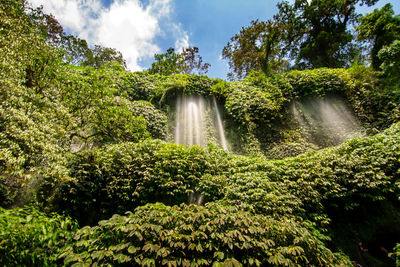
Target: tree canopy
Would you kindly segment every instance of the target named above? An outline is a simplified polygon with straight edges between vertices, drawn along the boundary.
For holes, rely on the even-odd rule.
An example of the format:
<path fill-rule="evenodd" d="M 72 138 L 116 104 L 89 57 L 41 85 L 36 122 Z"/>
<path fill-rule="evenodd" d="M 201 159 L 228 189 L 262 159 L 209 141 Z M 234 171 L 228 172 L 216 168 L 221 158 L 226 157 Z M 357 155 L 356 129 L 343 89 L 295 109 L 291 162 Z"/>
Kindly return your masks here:
<path fill-rule="evenodd" d="M 247 27 L 243 27 L 239 33 L 232 37 L 229 43 L 224 48 L 222 52 L 223 58 L 227 59 L 232 72 L 227 75 L 232 80 L 243 78 L 253 70 L 269 73 L 272 71 L 276 72 L 284 69 L 287 67 L 288 63 L 282 56 L 283 43 L 285 36 L 282 34 L 285 26 L 284 24 L 274 21 L 260 21 L 256 20 L 251 22 L 251 25 Z"/>
<path fill-rule="evenodd" d="M 166 53 L 162 54 L 154 54 L 155 61 L 147 71 L 148 73 L 153 74 L 157 74 L 168 75 L 184 73 L 185 74 L 203 74 L 207 73 L 208 69 L 211 65 L 208 63 L 203 63 L 203 58 L 199 55 L 199 51 L 198 47 L 185 47 L 180 53 L 176 53 L 174 48 L 169 48 Z"/>
<path fill-rule="evenodd" d="M 375 9 L 374 11 L 359 18 L 359 24 L 356 29 L 358 33 L 357 38 L 361 41 L 366 41 L 370 42 L 371 49 L 370 54 L 371 59 L 371 63 L 374 69 L 378 70 L 383 62 L 383 59 L 380 59 L 378 55 L 379 51 L 385 46 L 391 45 L 393 41 L 400 39 L 400 17 L 394 15 L 393 6 L 389 3 L 379 9 Z"/>
<path fill-rule="evenodd" d="M 309 69 L 323 67 L 337 68 L 350 66 L 354 61 L 358 61 L 362 54 L 359 44 L 355 40 L 350 27 L 356 25 L 359 15 L 356 11 L 357 4 L 371 6 L 378 0 L 334 0 L 330 1 L 318 0 L 297 0 L 293 2 L 285 1 L 278 3 L 278 12 L 270 21 L 252 21 L 250 26 L 242 28 L 240 32 L 232 37 L 230 42 L 225 46 L 222 52 L 223 57 L 228 60 L 231 72 L 228 76 L 234 79 L 244 78 L 251 70 L 263 71 L 265 73 L 276 72 L 287 68 L 289 63 L 294 69 Z"/>

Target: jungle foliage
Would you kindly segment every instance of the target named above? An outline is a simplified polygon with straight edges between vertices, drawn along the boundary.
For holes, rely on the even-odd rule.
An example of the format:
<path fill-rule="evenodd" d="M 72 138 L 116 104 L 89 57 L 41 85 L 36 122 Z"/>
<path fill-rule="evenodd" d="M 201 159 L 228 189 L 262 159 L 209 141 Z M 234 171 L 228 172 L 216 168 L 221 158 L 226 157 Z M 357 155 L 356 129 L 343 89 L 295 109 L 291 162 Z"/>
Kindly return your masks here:
<path fill-rule="evenodd" d="M 55 18 L 28 8 L 25 1 L 7 1 L 0 3 L 0 207 L 0 264 L 7 266 L 20 265 L 35 266 L 142 265 L 197 266 L 204 265 L 227 266 L 349 266 L 352 260 L 363 260 L 357 255 L 359 238 L 374 247 L 373 238 L 390 228 L 392 236 L 400 238 L 399 218 L 400 180 L 400 96 L 398 92 L 398 40 L 382 47 L 377 55 L 382 62 L 382 73 L 359 64 L 349 68 L 297 70 L 266 74 L 262 71 L 250 71 L 242 81 L 230 82 L 199 75 L 178 74 L 166 75 L 126 71 L 123 61 L 115 51 L 95 47 L 86 51 L 85 41 L 66 36 Z M 233 151 L 229 152 L 212 143 L 205 147 L 195 146 L 189 147 L 171 143 L 170 115 L 174 110 L 175 98 L 181 95 L 214 96 L 221 107 Z M 291 103 L 310 97 L 322 99 L 332 95 L 340 96 L 347 105 L 352 108 L 367 134 L 347 141 L 337 146 L 315 141 L 326 137 L 303 131 L 295 122 L 289 108 Z M 398 260 L 400 248 L 398 244 L 387 242 L 389 250 Z M 102 58 L 98 63 L 85 64 L 89 52 Z M 383 207 L 381 218 L 373 212 L 365 212 L 366 207 Z M 344 239 L 341 231 L 344 227 L 352 238 Z M 203 205 L 191 205 L 193 195 Z M 382 267 L 386 259 L 376 256 Z M 277 59 L 274 49 L 268 57 Z"/>
<path fill-rule="evenodd" d="M 257 20 L 251 21 L 250 25 L 241 29 L 239 33 L 235 34 L 223 49 L 222 54 L 223 58 L 227 60 L 231 71 L 228 75 L 229 79 L 234 80 L 243 79 L 252 71 L 261 71 L 267 74 L 278 73 L 291 69 L 301 70 L 327 67 L 332 68 L 339 68 L 348 67 L 355 63 L 362 64 L 371 64 L 375 70 L 381 70 L 383 61 L 378 55 L 379 51 L 400 38 L 400 23 L 399 16 L 395 15 L 391 4 L 387 4 L 380 9 L 376 9 L 372 12 L 363 16 L 357 13 L 357 5 L 373 6 L 378 0 L 358 0 L 350 1 L 336 0 L 328 1 L 314 0 L 310 1 L 304 0 L 295 1 L 282 1 L 277 4 L 278 11 L 273 18 L 265 21 Z M 352 31 L 352 27 L 356 27 L 356 32 Z"/>

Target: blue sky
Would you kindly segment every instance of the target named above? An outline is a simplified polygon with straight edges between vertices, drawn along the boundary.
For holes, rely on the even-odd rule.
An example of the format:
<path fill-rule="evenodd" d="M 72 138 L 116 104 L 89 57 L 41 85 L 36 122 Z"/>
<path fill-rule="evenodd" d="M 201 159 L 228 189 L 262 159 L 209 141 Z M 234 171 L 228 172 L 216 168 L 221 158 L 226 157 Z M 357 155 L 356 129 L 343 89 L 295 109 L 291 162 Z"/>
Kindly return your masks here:
<path fill-rule="evenodd" d="M 251 20 L 259 19 L 264 20 L 270 19 L 277 11 L 276 4 L 279 0 L 30 0 L 33 6 L 43 5 L 45 12 L 54 14 L 68 33 L 72 33 L 86 39 L 92 46 L 96 43 L 115 48 L 122 52 L 128 63 L 128 67 L 133 71 L 147 69 L 153 61 L 153 53 L 164 53 L 170 46 L 178 49 L 187 45 L 199 47 L 199 51 L 204 61 L 212 64 L 207 74 L 211 77 L 225 79 L 228 71 L 227 62 L 221 59 L 221 53 L 223 48 L 234 34 L 238 33 L 242 27 L 249 25 Z M 400 1 L 381 0 L 372 8 L 360 7 L 359 12 L 366 13 L 391 1 L 396 14 L 400 14 Z"/>

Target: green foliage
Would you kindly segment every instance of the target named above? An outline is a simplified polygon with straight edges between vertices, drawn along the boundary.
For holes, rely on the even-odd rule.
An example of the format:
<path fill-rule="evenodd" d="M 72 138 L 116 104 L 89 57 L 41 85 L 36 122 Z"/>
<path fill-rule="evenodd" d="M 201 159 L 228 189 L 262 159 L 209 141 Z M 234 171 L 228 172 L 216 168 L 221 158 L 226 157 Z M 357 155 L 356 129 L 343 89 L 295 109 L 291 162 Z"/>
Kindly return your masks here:
<path fill-rule="evenodd" d="M 349 101 L 360 120 L 369 124 L 369 128 L 382 129 L 389 127 L 393 123 L 399 121 L 400 111 L 400 97 L 390 86 L 395 80 L 389 81 L 391 80 L 390 76 L 385 80 L 379 80 L 378 77 L 379 73 L 375 72 L 372 68 L 368 68 L 364 66 L 355 65 L 348 69 L 348 71 L 350 78 L 349 86 L 346 93 L 348 101 Z M 394 83 L 394 88 L 396 88 L 396 83 Z"/>
<path fill-rule="evenodd" d="M 112 74 L 122 70 L 109 63 L 98 69 L 67 66 L 62 62 L 64 54 L 47 44 L 47 35 L 43 35 L 34 18 L 25 14 L 26 6 L 24 1 L 19 2 L 9 1 L 0 6 L 0 23 L 2 27 L 0 31 L 0 161 L 1 206 L 12 205 L 32 181 L 41 180 L 43 173 L 56 173 L 59 166 L 63 165 L 63 154 L 73 149 L 122 141 L 137 141 L 151 137 L 146 128 L 145 119 L 135 117 L 130 108 L 131 102 L 121 95 L 114 85 Z"/>
<path fill-rule="evenodd" d="M 216 95 L 220 103 L 224 104 L 224 109 L 227 135 L 230 136 L 232 146 L 236 152 L 243 152 L 248 154 L 259 155 L 264 151 L 273 147 L 272 143 L 278 144 L 283 142 L 282 138 L 287 130 L 293 128 L 289 111 L 286 104 L 289 100 L 301 100 L 305 97 L 324 97 L 332 95 L 340 95 L 353 109 L 360 120 L 371 128 L 384 128 L 397 121 L 399 114 L 395 96 L 392 91 L 380 87 L 377 74 L 371 69 L 356 65 L 349 69 L 331 69 L 325 68 L 302 71 L 293 71 L 268 77 L 261 72 L 251 72 L 243 82 L 230 83 L 204 76 L 188 75 L 177 75 L 165 76 L 140 73 L 126 73 L 119 71 L 110 71 L 108 75 L 116 77 L 114 80 L 118 89 L 128 96 L 132 100 L 145 100 L 164 110 L 173 110 L 175 99 L 181 95 Z M 299 143 L 305 141 L 312 142 L 304 135 L 301 140 L 291 140 L 290 142 Z"/>
<path fill-rule="evenodd" d="M 212 86 L 211 91 L 213 94 L 219 96 L 228 95 L 230 88 L 230 83 L 227 82 L 223 80 L 217 80 L 215 84 Z"/>
<path fill-rule="evenodd" d="M 319 69 L 300 71 L 291 71 L 283 74 L 284 79 L 286 79 L 290 85 L 290 86 L 282 88 L 283 94 L 285 97 L 292 98 L 299 98 L 307 96 L 318 96 L 322 97 L 328 94 L 333 93 L 339 93 L 343 92 L 348 88 L 349 78 L 346 70 L 342 69 L 337 69 L 319 68 Z"/>
<path fill-rule="evenodd" d="M 287 29 L 283 34 L 287 42 L 287 48 L 289 53 L 289 57 L 296 60 L 296 67 L 301 69 L 326 67 L 335 68 L 347 66 L 359 52 L 357 47 L 353 42 L 353 36 L 348 26 L 355 23 L 358 16 L 356 9 L 356 4 L 365 4 L 368 6 L 375 4 L 378 0 L 365 0 L 347 1 L 337 0 L 327 1 L 315 0 L 309 1 L 297 0 L 293 2 L 285 1 L 278 4 L 279 11 L 274 17 L 275 20 L 285 25 Z"/>
<path fill-rule="evenodd" d="M 64 84 L 68 84 L 68 90 L 62 90 L 61 95 L 62 102 L 68 109 L 68 113 L 73 119 L 73 123 L 69 125 L 69 137 L 75 144 L 88 146 L 95 144 L 114 143 L 120 141 L 137 141 L 148 138 L 149 134 L 146 129 L 146 121 L 142 118 L 136 118 L 132 103 L 125 98 L 118 95 L 118 91 L 110 75 L 115 71 L 106 66 L 98 70 L 91 68 L 83 68 L 71 67 L 67 69 L 62 81 Z"/>
<path fill-rule="evenodd" d="M 125 263 L 150 264 L 153 258 L 155 264 L 170 261 L 194 261 L 199 264 L 198 259 L 221 262 L 232 258 L 245 265 L 251 265 L 250 258 L 259 260 L 260 264 L 291 265 L 300 264 L 304 261 L 316 265 L 338 265 L 337 258 L 321 242 L 327 238 L 320 232 L 329 222 L 326 211 L 332 209 L 353 209 L 365 200 L 374 201 L 385 198 L 392 199 L 400 196 L 398 181 L 400 150 L 400 123 L 380 134 L 348 141 L 341 146 L 278 161 L 268 161 L 264 159 L 230 155 L 226 152 L 210 148 L 209 153 L 197 147 L 188 148 L 156 141 L 111 146 L 105 151 L 96 150 L 78 153 L 71 158 L 69 165 L 72 180 L 61 189 L 65 206 L 60 207 L 73 215 L 88 218 L 93 215 L 106 217 L 115 212 L 121 212 L 142 204 L 159 200 L 171 203 L 181 203 L 189 191 L 202 192 L 213 201 L 223 197 L 222 203 L 229 204 L 229 208 L 218 205 L 169 207 L 159 204 L 145 206 L 126 216 L 115 216 L 109 220 L 100 222 L 99 226 L 82 228 L 75 237 L 75 242 L 67 244 L 60 257 L 67 265 L 76 262 L 99 263 L 121 265 Z M 301 222 L 301 218 L 309 219 L 315 222 Z M 226 257 L 219 256 L 213 252 L 223 252 Z M 294 246 L 298 249 L 293 255 Z"/>
<path fill-rule="evenodd" d="M 384 74 L 390 79 L 394 80 L 394 82 L 398 82 L 400 79 L 399 71 L 400 71 L 399 63 L 400 61 L 400 40 L 395 41 L 389 45 L 385 46 L 380 50 L 378 54 L 378 58 L 382 61 L 381 68 Z M 399 89 L 397 86 L 397 90 L 399 91 Z"/>
<path fill-rule="evenodd" d="M 303 205 L 300 199 L 296 196 L 287 188 L 282 186 L 282 181 L 274 181 L 269 178 L 269 174 L 261 171 L 247 171 L 242 173 L 238 172 L 231 175 L 225 188 L 225 203 L 236 207 L 240 207 L 244 209 L 250 209 L 259 214 L 267 215 L 278 219 L 284 216 L 289 216 L 295 214 L 299 214 L 300 211 L 303 211 Z"/>
<path fill-rule="evenodd" d="M 372 46 L 370 54 L 371 56 L 372 65 L 374 69 L 379 70 L 379 68 L 384 61 L 378 57 L 379 51 L 385 46 L 389 45 L 395 40 L 400 38 L 400 18 L 395 16 L 394 15 L 393 6 L 389 3 L 379 9 L 375 9 L 374 11 L 359 18 L 359 25 L 357 26 L 358 36 L 357 36 L 359 40 L 368 40 Z"/>
<path fill-rule="evenodd" d="M 134 115 L 143 117 L 146 121 L 146 125 L 147 129 L 151 134 L 153 138 L 165 139 L 167 135 L 167 126 L 168 120 L 166 115 L 160 111 L 155 108 L 151 103 L 144 101 L 135 101 L 132 105 L 132 110 Z"/>
<path fill-rule="evenodd" d="M 166 53 L 162 54 L 155 54 L 154 57 L 156 61 L 152 63 L 151 67 L 147 71 L 148 73 L 153 74 L 159 74 L 168 76 L 174 74 L 194 74 L 196 73 L 200 75 L 207 73 L 208 69 L 211 65 L 208 63 L 203 63 L 202 57 L 198 54 L 199 50 L 198 47 L 186 47 L 179 53 L 175 52 L 174 48 L 169 48 Z"/>
<path fill-rule="evenodd" d="M 393 257 L 394 256 L 396 260 L 396 266 L 400 266 L 400 243 L 397 243 L 394 249 L 394 252 L 390 254 L 390 257 Z"/>
<path fill-rule="evenodd" d="M 155 54 L 154 57 L 156 61 L 152 63 L 152 65 L 147 71 L 151 74 L 155 74 L 168 75 L 181 73 L 184 69 L 183 62 L 184 60 L 182 56 L 174 51 L 174 48 L 169 48 L 166 53 L 162 54 Z"/>
<path fill-rule="evenodd" d="M 86 151 L 73 155 L 68 164 L 70 171 L 69 176 L 74 179 L 67 181 L 59 190 L 59 209 L 85 223 L 95 223 L 99 218 L 104 219 L 117 212 L 122 213 L 149 202 L 161 201 L 170 204 L 179 204 L 188 200 L 188 194 L 193 191 L 204 194 L 210 201 L 221 195 L 219 191 L 223 186 L 223 180 L 215 175 L 221 174 L 228 164 L 224 165 L 224 160 L 218 160 L 218 153 L 207 153 L 203 148 L 196 146 L 188 147 L 170 144 L 157 140 L 152 140 L 139 143 L 124 143 L 108 147 L 104 150 L 96 150 Z"/>
<path fill-rule="evenodd" d="M 171 104 L 176 97 L 182 95 L 202 95 L 207 96 L 212 94 L 212 87 L 219 81 L 205 76 L 178 74 L 166 76 L 157 74 L 153 75 L 143 72 L 138 72 L 132 73 L 128 72 L 116 71 L 109 74 L 113 77 L 119 91 L 128 96 L 131 101 L 142 100 L 148 101 L 157 107 L 163 106 Z"/>
<path fill-rule="evenodd" d="M 400 170 L 400 133 L 400 124 L 398 123 L 382 133 L 372 137 L 357 138 L 346 142 L 340 146 L 304 154 L 299 156 L 278 161 L 268 161 L 260 159 L 253 160 L 242 158 L 235 159 L 236 164 L 233 170 L 233 179 L 228 179 L 228 193 L 225 198 L 255 206 L 259 211 L 264 213 L 270 211 L 292 213 L 288 211 L 295 210 L 303 217 L 310 218 L 315 213 L 323 214 L 327 208 L 336 207 L 343 209 L 352 209 L 362 203 L 363 199 L 378 200 L 388 197 L 397 199 L 400 195 L 397 178 Z M 282 198 L 286 205 L 275 205 L 269 198 L 269 194 L 278 200 Z M 305 214 L 300 213 L 301 209 L 306 210 Z M 301 205 L 295 202 L 301 200 Z"/>
<path fill-rule="evenodd" d="M 381 50 L 383 77 L 371 68 L 355 65 L 349 69 L 317 69 L 305 71 L 295 71 L 267 76 L 262 72 L 246 72 L 247 78 L 240 82 L 230 83 L 204 76 L 179 74 L 165 76 L 140 72 L 132 73 L 124 71 L 123 60 L 116 51 L 97 47 L 97 52 L 89 49 L 85 41 L 74 37 L 66 38 L 55 18 L 32 9 L 28 16 L 25 1 L 5 1 L 0 7 L 0 205 L 9 207 L 34 201 L 46 210 L 69 214 L 83 223 L 95 225 L 99 219 L 108 219 L 113 214 L 137 210 L 124 216 L 116 215 L 94 227 L 84 227 L 75 235 L 77 225 L 69 219 L 54 214 L 49 217 L 33 209 L 0 210 L 0 264 L 37 266 L 92 263 L 116 265 L 217 265 L 334 266 L 349 264 L 343 256 L 334 254 L 326 247 L 337 244 L 327 236 L 336 234 L 327 225 L 339 217 L 347 223 L 344 210 L 357 211 L 358 207 L 385 201 L 398 208 L 399 195 L 400 148 L 399 99 L 396 93 L 398 41 Z M 324 97 L 338 93 L 352 106 L 361 120 L 378 131 L 397 121 L 392 127 L 378 135 L 351 140 L 337 147 L 309 152 L 293 158 L 286 158 L 315 148 L 292 122 L 287 107 L 290 100 L 299 101 L 306 97 Z M 180 146 L 149 138 L 165 138 L 167 134 L 166 112 L 173 110 L 174 100 L 181 95 L 214 95 L 225 108 L 223 114 L 233 146 L 238 151 L 261 156 L 263 151 L 269 157 L 252 157 L 238 156 L 211 145 L 207 148 Z M 312 44 L 331 38 L 318 30 L 335 30 L 339 22 L 330 15 L 347 16 L 350 21 L 356 18 L 352 5 L 358 2 L 370 4 L 372 1 L 330 1 L 317 5 L 320 1 L 295 1 L 292 11 L 302 11 L 305 19 L 313 16 L 327 18 L 324 23 L 303 20 L 307 25 L 322 26 L 303 35 L 299 62 L 307 66 L 318 65 L 323 56 L 332 56 L 332 62 L 340 65 L 349 49 L 333 55 L 329 53 L 347 43 L 349 35 L 346 29 L 341 28 L 331 36 L 332 51 Z M 276 28 L 271 29 L 255 47 L 268 54 L 264 73 L 274 68 L 273 62 L 282 43 L 276 39 Z M 191 60 L 188 70 L 201 66 L 196 50 L 188 50 L 186 57 Z M 72 66 L 64 62 L 83 65 L 90 56 L 99 56 L 99 62 L 92 62 L 94 67 Z M 205 202 L 205 206 L 182 205 L 194 196 Z M 338 7 L 348 7 L 349 14 L 337 14 Z M 109 62 L 111 56 L 121 62 Z M 284 158 L 269 162 L 268 158 Z M 283 27 L 285 35 L 291 28 Z M 165 204 L 147 204 L 161 201 Z M 283 14 L 292 15 L 289 9 Z"/>
<path fill-rule="evenodd" d="M 69 218 L 65 218 L 55 214 L 50 217 L 32 208 L 17 209 L 11 210 L 7 210 L 0 208 L 0 255 L 1 253 L 0 262 L 3 266 L 54 266 L 57 261 L 59 250 L 64 247 L 67 243 L 71 243 L 78 225 Z"/>
<path fill-rule="evenodd" d="M 308 151 L 317 150 L 319 147 L 314 144 L 304 141 L 302 142 L 284 142 L 277 144 L 272 148 L 268 151 L 268 158 L 273 159 L 281 159 L 289 157 L 293 157 L 304 153 Z"/>
<path fill-rule="evenodd" d="M 113 48 L 104 47 L 100 45 L 95 45 L 94 49 L 92 51 L 91 57 L 90 57 L 82 64 L 85 66 L 92 66 L 96 68 L 100 68 L 101 67 L 108 62 L 115 62 L 119 64 L 124 68 L 126 68 L 127 67 L 126 62 L 123 57 L 121 52 L 120 52 Z"/>
<path fill-rule="evenodd" d="M 378 0 L 366 0 L 348 1 L 336 0 L 327 1 L 315 0 L 311 1 L 298 0 L 294 1 L 282 1 L 277 5 L 278 12 L 271 21 L 252 21 L 250 26 L 242 28 L 238 34 L 234 35 L 222 51 L 223 57 L 228 60 L 229 66 L 232 72 L 227 77 L 234 80 L 246 77 L 252 71 L 261 71 L 267 74 L 284 70 L 289 68 L 289 62 L 294 62 L 294 68 L 301 69 L 308 69 L 325 67 L 334 68 L 349 66 L 354 59 L 361 56 L 360 46 L 353 41 L 354 37 L 348 26 L 354 25 L 358 17 L 356 10 L 356 4 L 365 4 L 369 6 L 375 4 Z"/>
<path fill-rule="evenodd" d="M 47 46 L 44 39 L 40 35 L 34 25 L 24 13 L 24 2 L 18 3 L 7 2 L 0 6 L 0 23 L 2 27 L 0 34 L 0 145 L 0 172 L 11 174 L 32 168 L 38 161 L 46 164 L 56 159 L 58 154 L 65 145 L 64 130 L 61 126 L 65 122 L 60 118 L 64 113 L 63 108 L 57 105 L 56 97 L 58 84 L 53 82 L 54 77 L 57 77 L 61 62 L 57 57 L 55 50 Z"/>
<path fill-rule="evenodd" d="M 260 215 L 255 215 L 233 207 L 226 207 L 214 204 L 209 204 L 205 206 L 185 205 L 169 207 L 158 203 L 138 208 L 134 213 L 129 213 L 125 216 L 114 215 L 110 220 L 100 221 L 98 226 L 82 228 L 75 236 L 76 243 L 66 248 L 59 258 L 64 258 L 64 264 L 68 266 L 78 263 L 116 266 L 131 265 L 157 266 L 162 265 L 179 266 L 190 266 L 213 265 L 238 266 L 242 265 L 251 266 L 295 266 L 309 264 L 315 266 L 337 266 L 349 263 L 346 259 L 333 253 L 328 249 L 303 226 L 297 222 L 286 218 L 278 220 Z"/>
<path fill-rule="evenodd" d="M 21 181 L 20 177 L 17 177 L 9 175 L 10 176 L 2 175 L 4 176 L 0 176 L 0 207 L 8 207 L 12 204 L 13 204 L 16 198 L 17 198 L 18 192 L 20 190 L 22 181 Z"/>
<path fill-rule="evenodd" d="M 280 89 L 272 84 L 265 76 L 260 78 L 258 75 L 263 75 L 257 72 L 254 76 L 250 76 L 242 82 L 231 85 L 231 90 L 226 99 L 225 107 L 228 113 L 240 123 L 247 124 L 252 121 L 261 122 L 268 121 L 276 116 L 279 116 L 279 112 L 285 100 Z"/>
<path fill-rule="evenodd" d="M 261 71 L 267 74 L 274 72 L 278 72 L 288 67 L 288 62 L 280 57 L 282 46 L 283 30 L 284 25 L 275 21 L 260 21 L 256 20 L 251 22 L 251 25 L 247 27 L 243 27 L 239 33 L 232 37 L 230 41 L 223 49 L 222 54 L 223 58 L 228 60 L 229 66 L 232 72 L 227 75 L 230 80 L 237 80 L 245 77 L 252 71 Z"/>
<path fill-rule="evenodd" d="M 212 65 L 208 63 L 203 63 L 202 57 L 198 54 L 199 52 L 199 48 L 197 47 L 189 47 L 191 46 L 184 48 L 180 54 L 183 58 L 184 62 L 183 63 L 184 70 L 182 71 L 186 74 L 196 74 L 200 75 L 204 74 L 208 72 L 208 68 Z"/>

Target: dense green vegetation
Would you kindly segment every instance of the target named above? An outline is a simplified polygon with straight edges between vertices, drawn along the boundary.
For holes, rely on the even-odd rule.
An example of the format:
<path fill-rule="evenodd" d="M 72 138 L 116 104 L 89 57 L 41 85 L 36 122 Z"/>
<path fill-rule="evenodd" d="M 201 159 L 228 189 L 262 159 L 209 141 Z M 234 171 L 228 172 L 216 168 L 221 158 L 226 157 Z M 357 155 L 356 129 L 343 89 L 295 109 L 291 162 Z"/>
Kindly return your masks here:
<path fill-rule="evenodd" d="M 174 69 L 171 73 L 156 70 L 165 67 L 162 54 L 149 72 L 128 72 L 120 52 L 98 46 L 90 49 L 84 40 L 65 35 L 54 17 L 42 14 L 40 9 L 29 9 L 24 1 L 5 1 L 0 6 L 0 264 L 7 266 L 21 265 L 32 266 L 125 266 L 140 265 L 197 266 L 204 265 L 227 266 L 349 266 L 356 261 L 368 266 L 400 265 L 400 118 L 398 21 L 388 6 L 360 19 L 360 39 L 371 39 L 379 30 L 380 17 L 395 25 L 373 46 L 371 67 L 353 64 L 341 52 L 333 59 L 341 68 L 320 68 L 301 70 L 304 66 L 321 67 L 324 49 L 314 54 L 312 44 L 323 37 L 321 32 L 297 33 L 305 43 L 291 48 L 297 55 L 297 69 L 273 71 L 282 61 L 260 66 L 258 58 L 250 70 L 241 69 L 239 75 L 246 74 L 242 81 L 230 82 L 198 75 L 171 74 L 205 70 L 195 48 L 187 49 L 186 71 Z M 226 151 L 212 142 L 203 147 L 172 144 L 173 118 L 176 98 L 182 95 L 215 96 L 221 109 L 232 151 Z M 334 96 L 341 99 L 353 112 L 365 133 L 340 144 L 321 130 L 322 125 L 302 125 L 291 110 L 292 105 L 308 99 L 329 99 Z M 296 29 L 303 25 L 312 28 L 310 17 L 322 16 L 322 6 L 315 10 L 296 0 L 296 5 L 280 4 L 280 12 L 297 17 Z M 342 27 L 334 36 L 339 46 L 351 50 L 349 31 Z M 275 60 L 280 45 L 273 35 L 265 43 L 270 45 L 266 58 Z M 275 21 L 251 26 L 276 34 Z M 350 14 L 332 13 L 337 17 L 346 16 L 353 24 L 357 17 L 349 5 Z M 361 242 L 370 249 L 368 253 L 360 254 Z M 380 246 L 385 247 L 394 258 L 382 253 Z M 331 25 L 339 25 L 339 21 L 331 19 Z M 357 1 L 345 1 L 351 6 Z M 359 1 L 371 4 L 375 1 Z"/>

